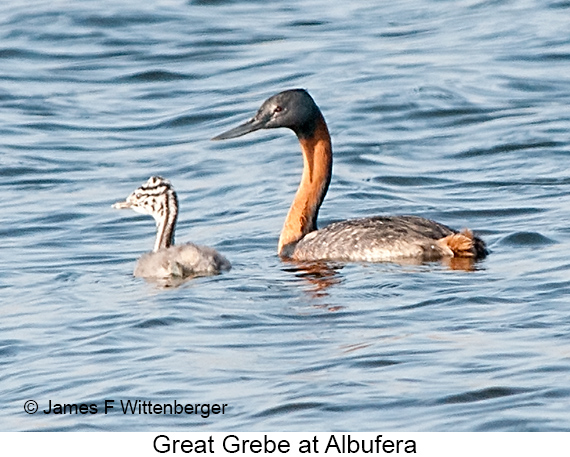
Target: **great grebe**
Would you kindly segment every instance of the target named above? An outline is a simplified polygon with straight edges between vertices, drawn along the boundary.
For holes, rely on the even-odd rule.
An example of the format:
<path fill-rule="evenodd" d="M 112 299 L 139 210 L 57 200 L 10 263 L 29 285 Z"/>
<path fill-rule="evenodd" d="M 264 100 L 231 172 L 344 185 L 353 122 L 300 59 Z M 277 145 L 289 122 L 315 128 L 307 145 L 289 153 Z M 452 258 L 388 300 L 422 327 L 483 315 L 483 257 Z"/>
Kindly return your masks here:
<path fill-rule="evenodd" d="M 162 177 L 153 176 L 143 185 L 131 193 L 125 201 L 115 203 L 112 207 L 118 209 L 132 209 L 137 212 L 150 215 L 156 220 L 157 234 L 153 251 L 142 255 L 136 264 L 134 275 L 138 277 L 149 278 L 167 278 L 174 277 L 183 278 L 192 276 L 211 275 L 231 268 L 230 262 L 212 248 L 192 244 L 174 245 L 174 235 L 178 212 L 178 200 L 170 182 Z"/>
<path fill-rule="evenodd" d="M 285 127 L 294 131 L 298 138 L 303 153 L 304 165 L 300 184 L 285 221 L 278 243 L 278 254 L 283 258 L 302 261 L 328 260 L 381 262 L 410 259 L 429 261 L 457 257 L 478 259 L 486 256 L 487 252 L 484 242 L 467 229 L 459 232 L 435 221 L 415 216 L 380 216 L 349 220 L 333 223 L 323 229 L 317 230 L 317 215 L 330 183 L 332 168 L 332 151 L 330 135 L 322 113 L 308 92 L 302 89 L 293 89 L 276 94 L 265 101 L 252 119 L 213 138 L 214 141 L 238 137 L 257 130 Z"/>

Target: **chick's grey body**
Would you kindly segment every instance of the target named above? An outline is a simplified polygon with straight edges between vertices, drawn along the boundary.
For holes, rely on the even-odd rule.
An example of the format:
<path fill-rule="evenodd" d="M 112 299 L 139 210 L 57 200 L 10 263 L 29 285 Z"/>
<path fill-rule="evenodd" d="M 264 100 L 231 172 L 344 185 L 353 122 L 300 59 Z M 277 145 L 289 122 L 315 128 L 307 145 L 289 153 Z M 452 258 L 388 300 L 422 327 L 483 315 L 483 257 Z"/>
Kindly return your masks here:
<path fill-rule="evenodd" d="M 213 248 L 191 244 L 174 245 L 174 234 L 178 211 L 178 200 L 170 182 L 160 177 L 153 176 L 142 186 L 133 191 L 125 201 L 116 203 L 113 207 L 119 209 L 132 209 L 137 212 L 150 215 L 156 220 L 157 234 L 153 251 L 143 254 L 137 262 L 134 271 L 134 276 L 151 279 L 174 278 L 184 278 L 194 276 L 212 275 L 231 268 L 230 262 Z"/>
<path fill-rule="evenodd" d="M 138 260 L 134 270 L 134 276 L 145 278 L 160 278 L 177 277 L 184 278 L 194 276 L 213 275 L 225 270 L 229 270 L 231 266 L 228 260 L 212 248 L 204 246 L 199 246 L 191 243 L 181 245 L 177 245 L 143 254 Z"/>

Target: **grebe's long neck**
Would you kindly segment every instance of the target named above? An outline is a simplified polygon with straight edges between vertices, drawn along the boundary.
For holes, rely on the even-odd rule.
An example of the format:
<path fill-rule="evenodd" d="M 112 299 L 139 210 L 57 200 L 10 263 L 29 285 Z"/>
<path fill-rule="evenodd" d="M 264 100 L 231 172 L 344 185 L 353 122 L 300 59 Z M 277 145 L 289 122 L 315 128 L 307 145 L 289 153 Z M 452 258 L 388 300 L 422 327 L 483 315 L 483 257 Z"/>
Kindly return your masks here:
<path fill-rule="evenodd" d="M 157 231 L 155 243 L 153 251 L 157 251 L 174 245 L 174 240 L 175 228 L 178 212 L 178 205 L 177 198 L 174 192 L 170 191 L 165 195 L 165 199 L 158 212 L 153 215 L 155 218 L 157 227 Z"/>
<path fill-rule="evenodd" d="M 325 120 L 319 111 L 312 125 L 307 129 L 296 132 L 302 149 L 304 164 L 301 181 L 292 204 L 290 208 L 279 239 L 278 252 L 281 257 L 289 257 L 292 253 L 297 242 L 310 232 L 317 230 L 317 218 L 319 209 L 327 192 L 331 177 L 332 169 L 332 149 L 330 135 Z"/>

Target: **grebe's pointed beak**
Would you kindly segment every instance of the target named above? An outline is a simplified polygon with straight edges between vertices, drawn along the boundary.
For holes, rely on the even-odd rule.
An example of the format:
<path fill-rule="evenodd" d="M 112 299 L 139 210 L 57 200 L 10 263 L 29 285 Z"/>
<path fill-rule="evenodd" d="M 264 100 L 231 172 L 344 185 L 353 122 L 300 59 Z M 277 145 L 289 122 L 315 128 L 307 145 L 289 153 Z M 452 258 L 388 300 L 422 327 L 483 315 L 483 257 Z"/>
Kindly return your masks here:
<path fill-rule="evenodd" d="M 264 128 L 267 122 L 263 119 L 259 119 L 257 116 L 252 118 L 248 121 L 236 127 L 218 135 L 212 138 L 213 142 L 214 141 L 229 139 L 239 137 L 263 128 Z"/>
<path fill-rule="evenodd" d="M 132 205 L 129 201 L 121 201 L 123 202 L 118 202 L 112 205 L 112 208 L 117 209 L 129 209 L 133 206 Z"/>

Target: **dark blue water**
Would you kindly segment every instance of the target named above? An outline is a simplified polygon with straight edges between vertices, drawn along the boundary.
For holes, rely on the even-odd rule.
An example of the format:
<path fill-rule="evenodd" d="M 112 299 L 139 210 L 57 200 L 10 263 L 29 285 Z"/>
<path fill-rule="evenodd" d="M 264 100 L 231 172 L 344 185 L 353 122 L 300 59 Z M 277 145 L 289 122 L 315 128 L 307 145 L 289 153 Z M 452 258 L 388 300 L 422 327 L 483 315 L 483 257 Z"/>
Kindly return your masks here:
<path fill-rule="evenodd" d="M 236 1 L 8 1 L 0 4 L 0 366 L 0 426 L 2 430 L 290 430 L 543 431 L 570 430 L 570 36 L 568 32 L 569 1 L 367 1 L 291 0 L 286 2 Z M 470 227 L 487 241 L 493 253 L 472 271 L 454 270 L 445 265 L 341 264 L 329 270 L 303 271 L 276 256 L 277 237 L 300 176 L 302 162 L 295 136 L 287 131 L 260 132 L 234 141 L 212 142 L 208 139 L 250 117 L 267 96 L 291 87 L 306 87 L 321 107 L 334 138 L 335 164 L 331 188 L 320 213 L 321 225 L 337 219 L 378 214 L 411 214 L 429 217 L 456 228 Z M 231 273 L 203 278 L 165 289 L 132 277 L 135 258 L 152 247 L 155 226 L 150 218 L 110 208 L 153 174 L 167 176 L 178 190 L 181 209 L 176 239 L 214 246 L 235 264 Z M 224 416 L 25 414 L 24 401 L 32 399 L 43 409 L 53 402 L 103 405 L 105 399 L 229 404 Z"/>

